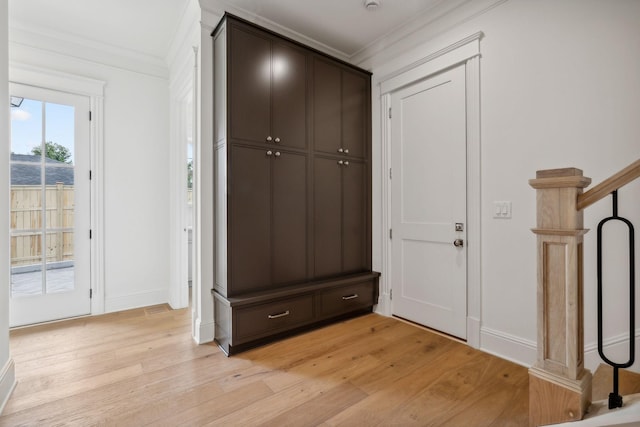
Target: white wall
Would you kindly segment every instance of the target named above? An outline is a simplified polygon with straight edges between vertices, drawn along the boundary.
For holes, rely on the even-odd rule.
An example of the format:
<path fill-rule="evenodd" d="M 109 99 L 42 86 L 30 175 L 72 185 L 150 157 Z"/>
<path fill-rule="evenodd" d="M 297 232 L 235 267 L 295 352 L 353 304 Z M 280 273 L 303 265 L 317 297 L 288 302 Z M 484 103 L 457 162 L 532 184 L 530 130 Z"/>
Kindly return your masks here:
<path fill-rule="evenodd" d="M 104 164 L 104 270 L 104 307 L 107 312 L 167 302 L 169 281 L 169 105 L 168 77 L 153 75 L 135 67 L 127 68 L 125 61 L 113 65 L 88 58 L 81 59 L 52 51 L 50 42 L 44 43 L 50 50 L 38 49 L 37 36 L 24 37 L 21 30 L 10 37 L 10 59 L 12 64 L 24 64 L 73 74 L 106 82 L 104 97 L 104 158 L 96 159 Z"/>
<path fill-rule="evenodd" d="M 10 357 L 9 346 L 9 319 L 10 261 L 9 244 L 10 240 L 9 233 L 9 210 L 0 208 L 0 414 L 15 384 L 15 374 L 13 362 Z M 0 164 L 8 166 L 10 157 L 9 130 L 8 55 L 7 29 L 8 15 L 8 4 L 6 0 L 0 0 L 0 7 L 0 151 Z M 9 206 L 9 168 L 3 167 L 0 174 L 0 206 Z"/>
<path fill-rule="evenodd" d="M 481 107 L 482 313 L 481 348 L 530 366 L 535 360 L 536 322 L 536 242 L 530 230 L 535 224 L 535 191 L 528 186 L 528 180 L 535 177 L 535 170 L 578 166 L 596 184 L 640 157 L 640 25 L 640 2 L 595 0 L 510 0 L 444 32 L 440 31 L 446 23 L 437 23 L 364 60 L 361 64 L 374 72 L 374 81 L 481 30 L 485 35 L 481 42 Z M 592 230 L 585 238 L 585 338 L 588 368 L 600 363 L 594 348 L 597 337 L 595 301 L 596 289 L 596 229 L 598 221 L 611 213 L 609 202 L 603 201 L 585 211 L 585 227 Z M 374 226 L 374 268 L 381 268 L 381 183 L 385 175 L 381 173 L 380 113 L 374 110 Z M 640 181 L 620 191 L 620 214 L 630 219 L 640 230 Z M 605 330 L 612 351 L 625 350 L 624 345 L 617 345 L 628 324 L 622 316 L 614 316 L 626 304 L 609 300 L 607 304 L 613 314 Z M 493 200 L 510 200 L 513 205 L 513 219 L 504 220 L 492 219 Z M 626 240 L 607 250 L 612 259 L 626 257 Z M 626 273 L 610 272 L 614 288 L 626 286 Z M 640 271 L 640 260 L 636 258 L 636 272 Z M 640 328 L 640 312 L 635 322 Z"/>

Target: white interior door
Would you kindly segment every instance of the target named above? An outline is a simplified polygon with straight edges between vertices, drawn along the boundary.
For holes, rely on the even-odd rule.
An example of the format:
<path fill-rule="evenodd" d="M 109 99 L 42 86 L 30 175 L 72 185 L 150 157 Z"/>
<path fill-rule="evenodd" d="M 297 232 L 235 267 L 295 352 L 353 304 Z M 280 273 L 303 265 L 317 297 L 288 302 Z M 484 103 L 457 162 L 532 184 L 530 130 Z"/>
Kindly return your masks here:
<path fill-rule="evenodd" d="M 90 314 L 90 101 L 87 97 L 16 84 L 9 86 L 12 100 L 11 115 L 11 282 L 10 323 L 12 327 Z"/>
<path fill-rule="evenodd" d="M 467 292 L 466 231 L 466 139 L 465 69 L 462 65 L 393 93 L 391 97 L 392 115 L 391 122 L 392 172 L 392 310 L 395 315 L 461 338 L 466 339 Z"/>

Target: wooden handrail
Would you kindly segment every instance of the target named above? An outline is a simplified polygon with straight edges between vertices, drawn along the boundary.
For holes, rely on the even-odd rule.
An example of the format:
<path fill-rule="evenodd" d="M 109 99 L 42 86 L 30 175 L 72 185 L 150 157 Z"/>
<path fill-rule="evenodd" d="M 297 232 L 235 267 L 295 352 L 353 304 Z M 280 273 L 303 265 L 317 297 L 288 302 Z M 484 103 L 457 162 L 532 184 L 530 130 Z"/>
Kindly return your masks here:
<path fill-rule="evenodd" d="M 640 177 L 640 159 L 620 171 L 584 193 L 579 195 L 577 201 L 577 210 L 580 211 L 600 200 L 609 194 L 634 180 Z"/>

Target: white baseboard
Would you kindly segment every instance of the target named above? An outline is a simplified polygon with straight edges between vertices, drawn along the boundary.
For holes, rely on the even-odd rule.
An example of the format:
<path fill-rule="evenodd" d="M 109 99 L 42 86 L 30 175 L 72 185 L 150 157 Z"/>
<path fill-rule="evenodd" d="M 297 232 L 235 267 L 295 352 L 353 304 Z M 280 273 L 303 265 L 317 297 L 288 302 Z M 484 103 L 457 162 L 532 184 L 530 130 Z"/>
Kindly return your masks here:
<path fill-rule="evenodd" d="M 526 367 L 530 367 L 535 363 L 537 356 L 537 351 L 536 342 L 527 340 L 499 331 L 484 327 L 482 326 L 480 334 L 480 349 L 486 352 Z"/>
<path fill-rule="evenodd" d="M 105 313 L 115 312 L 154 305 L 168 303 L 167 289 L 157 289 L 154 290 L 116 297 L 105 298 Z"/>
<path fill-rule="evenodd" d="M 628 341 L 629 339 L 627 335 L 622 334 L 617 336 L 604 340 L 604 352 L 607 358 L 617 363 L 623 363 L 627 361 L 629 357 Z M 593 372 L 601 363 L 605 363 L 600 357 L 597 348 L 597 343 L 593 342 L 585 346 L 585 367 Z M 635 334 L 635 355 L 640 354 L 640 329 L 636 329 Z M 636 356 L 636 362 L 627 370 L 640 373 L 640 362 Z"/>
<path fill-rule="evenodd" d="M 4 366 L 0 372 L 0 414 L 2 414 L 3 410 L 11 395 L 16 385 L 15 372 L 15 367 L 13 359 L 9 359 Z"/>
<path fill-rule="evenodd" d="M 204 323 L 198 318 L 194 318 L 193 332 L 193 336 L 194 340 L 197 344 L 203 344 L 211 342 L 214 340 L 215 332 L 215 323 L 212 321 Z"/>
<path fill-rule="evenodd" d="M 374 312 L 387 317 L 391 316 L 390 301 L 389 294 L 380 293 L 377 303 L 374 307 Z"/>
<path fill-rule="evenodd" d="M 467 317 L 467 344 L 473 348 L 480 349 L 481 337 L 481 324 L 480 319 L 471 317 Z"/>

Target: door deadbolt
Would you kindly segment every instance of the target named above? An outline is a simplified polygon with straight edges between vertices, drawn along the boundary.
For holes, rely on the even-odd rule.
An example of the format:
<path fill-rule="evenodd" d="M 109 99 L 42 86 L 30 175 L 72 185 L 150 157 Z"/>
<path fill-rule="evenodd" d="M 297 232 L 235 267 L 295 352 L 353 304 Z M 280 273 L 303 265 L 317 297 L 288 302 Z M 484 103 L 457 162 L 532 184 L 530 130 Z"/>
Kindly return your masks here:
<path fill-rule="evenodd" d="M 455 231 L 459 232 L 464 231 L 464 224 L 462 223 L 455 223 Z"/>

